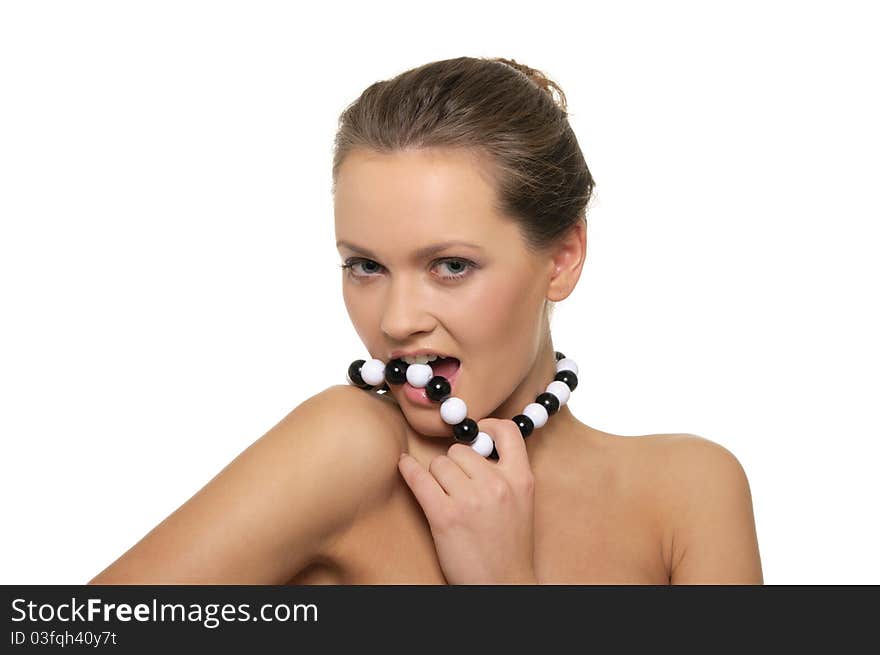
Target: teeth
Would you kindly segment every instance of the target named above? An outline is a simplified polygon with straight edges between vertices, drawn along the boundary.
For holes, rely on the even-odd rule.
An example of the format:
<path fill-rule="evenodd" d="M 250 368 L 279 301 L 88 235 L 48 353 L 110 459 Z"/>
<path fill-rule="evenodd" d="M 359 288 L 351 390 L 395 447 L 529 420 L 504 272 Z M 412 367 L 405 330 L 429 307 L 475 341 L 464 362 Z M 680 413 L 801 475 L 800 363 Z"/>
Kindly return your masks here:
<path fill-rule="evenodd" d="M 439 355 L 420 355 L 413 357 L 407 356 L 400 358 L 405 362 L 410 365 L 415 364 L 426 364 L 439 358 Z"/>

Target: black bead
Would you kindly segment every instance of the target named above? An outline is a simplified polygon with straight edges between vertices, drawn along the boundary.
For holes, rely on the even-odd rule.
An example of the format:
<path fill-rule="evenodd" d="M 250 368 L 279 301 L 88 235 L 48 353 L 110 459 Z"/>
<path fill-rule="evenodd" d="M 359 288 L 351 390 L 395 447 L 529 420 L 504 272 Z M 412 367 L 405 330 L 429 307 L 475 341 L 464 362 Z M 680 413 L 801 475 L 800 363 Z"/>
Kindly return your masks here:
<path fill-rule="evenodd" d="M 366 383 L 360 375 L 360 370 L 365 361 L 364 359 L 358 359 L 351 363 L 348 369 L 348 375 L 349 379 L 354 385 L 363 389 L 372 389 L 373 385 Z"/>
<path fill-rule="evenodd" d="M 404 360 L 397 358 L 398 359 L 393 359 L 386 364 L 385 371 L 385 380 L 392 384 L 399 385 L 406 382 L 406 372 L 408 365 Z"/>
<path fill-rule="evenodd" d="M 556 413 L 560 407 L 560 402 L 558 397 L 548 391 L 536 396 L 535 403 L 542 405 L 550 416 Z"/>
<path fill-rule="evenodd" d="M 573 371 L 569 370 L 561 370 L 555 375 L 554 380 L 562 381 L 566 383 L 572 392 L 576 388 L 578 384 L 578 380 L 577 376 Z"/>
<path fill-rule="evenodd" d="M 492 451 L 488 457 L 488 458 L 493 460 L 497 460 L 499 459 L 499 455 L 493 443 L 493 447 Z"/>
<path fill-rule="evenodd" d="M 534 423 L 526 414 L 519 414 L 512 419 L 519 429 L 521 434 L 524 438 L 528 437 L 534 430 Z"/>
<path fill-rule="evenodd" d="M 457 441 L 468 443 L 472 442 L 476 437 L 479 431 L 477 422 L 467 416 L 463 421 L 453 426 L 453 430 L 454 436 Z"/>
<path fill-rule="evenodd" d="M 556 351 L 555 354 L 556 361 L 560 361 L 560 360 L 565 358 L 565 356 L 562 352 Z"/>
<path fill-rule="evenodd" d="M 425 388 L 427 397 L 433 401 L 440 402 L 451 396 L 451 385 L 445 377 L 441 376 L 433 376 L 428 382 Z"/>

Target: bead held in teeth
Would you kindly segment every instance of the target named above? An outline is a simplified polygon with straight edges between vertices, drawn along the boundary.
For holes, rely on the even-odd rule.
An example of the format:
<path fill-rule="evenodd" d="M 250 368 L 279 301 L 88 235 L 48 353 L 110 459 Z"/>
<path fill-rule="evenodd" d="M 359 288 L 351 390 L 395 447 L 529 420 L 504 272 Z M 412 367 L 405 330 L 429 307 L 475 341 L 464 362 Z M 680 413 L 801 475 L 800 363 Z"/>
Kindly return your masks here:
<path fill-rule="evenodd" d="M 400 358 L 396 358 L 391 360 L 385 367 L 385 378 L 388 383 L 398 385 L 403 384 L 406 380 L 406 371 L 408 364 Z"/>
<path fill-rule="evenodd" d="M 406 378 L 410 385 L 417 388 L 422 388 L 426 386 L 429 381 L 434 375 L 433 370 L 429 364 L 417 364 L 408 365 L 406 372 Z"/>
<path fill-rule="evenodd" d="M 444 422 L 452 427 L 453 435 L 456 441 L 467 443 L 482 456 L 495 460 L 499 458 L 492 436 L 480 431 L 476 422 L 467 416 L 468 408 L 462 399 L 450 396 L 452 386 L 444 376 L 435 376 L 429 362 L 443 358 L 438 355 L 420 355 L 411 357 L 393 359 L 387 365 L 378 359 L 352 361 L 348 370 L 348 379 L 353 384 L 366 389 L 385 383 L 383 388 L 388 388 L 388 384 L 401 384 L 406 381 L 415 388 L 426 388 L 426 397 L 439 403 L 440 414 Z M 565 356 L 561 351 L 555 351 L 556 371 L 554 378 L 539 395 L 512 419 L 524 439 L 545 425 L 551 416 L 557 413 L 568 401 L 571 394 L 578 385 L 578 367 L 574 360 Z"/>

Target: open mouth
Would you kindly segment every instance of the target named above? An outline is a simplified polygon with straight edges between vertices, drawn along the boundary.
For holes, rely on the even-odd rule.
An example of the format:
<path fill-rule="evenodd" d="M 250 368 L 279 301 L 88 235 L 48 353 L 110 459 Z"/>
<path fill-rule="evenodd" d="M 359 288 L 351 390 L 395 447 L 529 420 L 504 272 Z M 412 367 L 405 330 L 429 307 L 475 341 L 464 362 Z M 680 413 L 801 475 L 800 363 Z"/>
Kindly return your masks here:
<path fill-rule="evenodd" d="M 442 376 L 447 380 L 454 395 L 455 383 L 459 375 L 461 368 L 460 362 L 457 358 L 451 357 L 437 359 L 428 363 L 431 367 L 434 376 Z M 430 406 L 436 403 L 429 398 L 425 387 L 414 387 L 408 381 L 403 384 L 403 392 L 404 396 L 414 403 L 419 405 Z"/>
<path fill-rule="evenodd" d="M 460 367 L 460 362 L 457 358 L 451 357 L 447 357 L 445 358 L 439 358 L 429 363 L 435 376 L 441 376 L 449 380 L 450 380 Z"/>

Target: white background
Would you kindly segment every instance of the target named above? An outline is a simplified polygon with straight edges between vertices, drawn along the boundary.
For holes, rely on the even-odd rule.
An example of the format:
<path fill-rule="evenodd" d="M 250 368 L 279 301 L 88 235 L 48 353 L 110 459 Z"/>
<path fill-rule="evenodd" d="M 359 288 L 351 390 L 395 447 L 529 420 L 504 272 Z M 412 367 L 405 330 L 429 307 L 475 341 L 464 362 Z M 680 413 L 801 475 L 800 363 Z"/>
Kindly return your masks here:
<path fill-rule="evenodd" d="M 722 444 L 738 457 L 750 479 L 766 584 L 880 583 L 877 501 L 878 419 L 878 167 L 877 28 L 866 3 L 584 3 L 382 3 L 154 2 L 5 2 L 0 7 L 0 485 L 3 532 L 0 583 L 83 584 L 125 551 L 304 399 L 344 379 L 348 364 L 365 353 L 342 304 L 330 190 L 331 147 L 338 115 L 367 85 L 429 61 L 460 56 L 510 57 L 547 73 L 568 95 L 571 122 L 598 185 L 589 220 L 588 257 L 578 289 L 555 309 L 554 344 L 578 361 L 583 373 L 570 405 L 580 421 L 624 436 L 688 431 Z"/>

